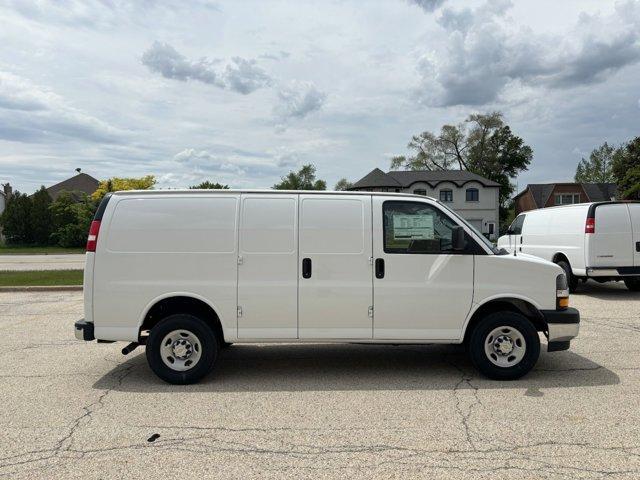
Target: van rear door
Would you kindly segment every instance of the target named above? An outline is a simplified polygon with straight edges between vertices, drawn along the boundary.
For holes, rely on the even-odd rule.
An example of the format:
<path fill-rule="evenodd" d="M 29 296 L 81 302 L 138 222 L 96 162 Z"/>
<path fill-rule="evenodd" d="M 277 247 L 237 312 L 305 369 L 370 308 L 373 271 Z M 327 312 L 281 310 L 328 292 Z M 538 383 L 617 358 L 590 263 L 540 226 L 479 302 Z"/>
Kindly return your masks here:
<path fill-rule="evenodd" d="M 632 237 L 631 222 L 628 205 L 623 203 L 612 203 L 608 204 L 593 205 L 588 216 L 594 219 L 594 233 L 586 233 L 589 244 L 589 267 L 614 267 L 633 266 L 634 262 L 633 255 L 634 251 Z"/>
<path fill-rule="evenodd" d="M 633 237 L 632 240 L 633 244 L 634 266 L 640 267 L 640 203 L 630 203 L 628 205 L 632 226 L 631 224 Z"/>

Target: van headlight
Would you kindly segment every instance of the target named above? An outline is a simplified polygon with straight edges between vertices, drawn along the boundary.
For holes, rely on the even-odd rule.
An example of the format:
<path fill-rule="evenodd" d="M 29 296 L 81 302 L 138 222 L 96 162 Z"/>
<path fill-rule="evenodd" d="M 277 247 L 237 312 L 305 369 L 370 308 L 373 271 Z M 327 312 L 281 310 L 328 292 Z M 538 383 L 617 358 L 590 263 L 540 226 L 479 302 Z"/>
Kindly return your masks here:
<path fill-rule="evenodd" d="M 569 307 L 569 291 L 567 279 L 566 275 L 563 273 L 556 276 L 556 309 L 559 310 L 565 309 Z"/>

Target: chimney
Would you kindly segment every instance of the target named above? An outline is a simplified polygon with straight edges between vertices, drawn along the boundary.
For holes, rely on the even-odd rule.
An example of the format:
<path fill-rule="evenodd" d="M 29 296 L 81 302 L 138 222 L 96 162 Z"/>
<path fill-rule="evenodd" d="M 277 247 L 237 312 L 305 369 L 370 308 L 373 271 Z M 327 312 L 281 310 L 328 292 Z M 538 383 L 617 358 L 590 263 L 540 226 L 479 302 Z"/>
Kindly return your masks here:
<path fill-rule="evenodd" d="M 8 201 L 12 194 L 12 190 L 13 190 L 10 184 L 8 183 L 7 183 L 3 185 L 3 190 L 6 198 Z"/>

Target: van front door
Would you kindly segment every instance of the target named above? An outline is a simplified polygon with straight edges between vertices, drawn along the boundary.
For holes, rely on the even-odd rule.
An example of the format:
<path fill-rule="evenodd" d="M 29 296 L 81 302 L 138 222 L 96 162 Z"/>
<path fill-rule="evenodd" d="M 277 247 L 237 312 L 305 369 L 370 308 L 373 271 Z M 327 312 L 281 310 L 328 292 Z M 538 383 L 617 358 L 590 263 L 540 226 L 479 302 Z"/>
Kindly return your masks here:
<path fill-rule="evenodd" d="M 372 339 L 372 314 L 373 298 L 372 271 L 371 196 L 337 195 L 301 195 L 299 197 L 299 291 L 299 337 L 303 339 Z"/>
<path fill-rule="evenodd" d="M 374 339 L 389 339 L 451 340 L 459 338 L 463 325 L 472 303 L 474 258 L 472 254 L 453 252 L 451 248 L 452 228 L 458 225 L 453 219 L 435 205 L 416 201 L 388 200 L 383 197 L 373 197 L 373 241 L 375 270 L 374 281 Z"/>

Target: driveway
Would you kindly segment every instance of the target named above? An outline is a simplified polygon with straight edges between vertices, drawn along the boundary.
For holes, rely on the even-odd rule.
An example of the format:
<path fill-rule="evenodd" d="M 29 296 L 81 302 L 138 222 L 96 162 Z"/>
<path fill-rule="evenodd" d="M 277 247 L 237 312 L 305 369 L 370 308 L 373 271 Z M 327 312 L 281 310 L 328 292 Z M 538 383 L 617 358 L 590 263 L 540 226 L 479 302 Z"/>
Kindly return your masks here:
<path fill-rule="evenodd" d="M 520 382 L 495 382 L 480 377 L 473 369 L 459 346 L 284 345 L 274 346 L 234 345 L 223 353 L 216 372 L 195 386 L 171 386 L 158 380 L 147 367 L 142 347 L 125 357 L 119 353 L 123 345 L 75 342 L 71 324 L 82 315 L 82 293 L 0 293 L 0 474 L 15 478 L 228 478 L 320 478 L 539 479 L 543 478 L 632 479 L 640 478 L 640 298 L 619 285 L 588 285 L 582 294 L 572 296 L 572 303 L 582 311 L 582 332 L 569 351 L 542 355 L 536 369 Z"/>
<path fill-rule="evenodd" d="M 84 269 L 85 258 L 85 254 L 49 254 L 45 255 L 0 255 L 0 271 L 5 270 L 56 270 L 63 269 L 67 270 Z"/>

